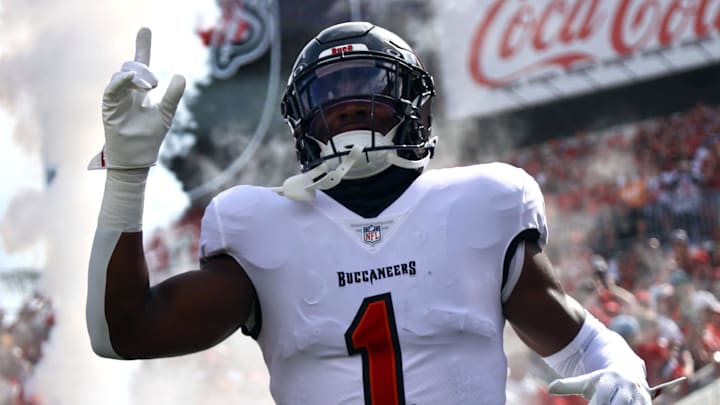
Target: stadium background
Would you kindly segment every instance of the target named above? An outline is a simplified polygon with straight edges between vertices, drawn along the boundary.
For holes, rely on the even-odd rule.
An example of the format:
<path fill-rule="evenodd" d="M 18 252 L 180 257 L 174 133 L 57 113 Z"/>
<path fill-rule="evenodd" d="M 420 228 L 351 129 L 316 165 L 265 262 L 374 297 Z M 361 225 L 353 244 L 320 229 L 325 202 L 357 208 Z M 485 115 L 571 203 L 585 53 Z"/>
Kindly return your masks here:
<path fill-rule="evenodd" d="M 151 65 L 166 82 L 172 72 L 187 74 L 191 86 L 149 185 L 145 222 L 148 259 L 154 281 L 195 266 L 199 217 L 212 194 L 236 183 L 277 185 L 297 169 L 289 133 L 278 112 L 277 101 L 297 50 L 321 28 L 340 21 L 367 19 L 397 32 L 414 46 L 435 76 L 439 88 L 434 128 L 441 141 L 433 167 L 504 160 L 524 168 L 540 182 L 546 194 L 551 231 L 549 251 L 566 289 L 606 323 L 627 337 L 648 362 L 651 383 L 685 374 L 691 381 L 665 403 L 710 403 L 720 398 L 717 380 L 720 358 L 720 230 L 718 223 L 720 197 L 719 21 L 720 1 L 497 1 L 348 0 L 344 1 L 203 1 L 186 9 L 167 1 L 111 3 L 103 8 L 72 0 L 61 6 L 48 2 L 0 1 L 0 78 L 0 139 L 3 146 L 0 300 L 4 315 L 0 344 L 0 404 L 171 403 L 269 403 L 267 376 L 254 342 L 236 335 L 210 351 L 174 359 L 125 363 L 99 359 L 91 355 L 83 323 L 84 271 L 103 179 L 82 169 L 100 143 L 99 100 L 106 78 L 132 51 L 134 31 L 143 24 L 152 27 L 155 37 Z M 511 360 L 508 403 L 584 403 L 575 399 L 548 399 L 543 388 L 552 374 L 509 333 L 507 352 Z M 476 66 L 500 78 L 534 64 L 540 66 L 499 85 L 456 86 L 473 79 L 467 71 L 474 54 Z M 543 64 L 544 59 L 580 49 L 597 56 L 578 65 Z M 609 39 L 614 28 L 624 30 L 637 49 L 619 54 Z M 511 35 L 507 46 L 517 52 L 503 59 L 492 53 L 504 34 Z M 498 39 L 478 53 L 474 37 L 487 22 L 486 38 Z M 624 25 L 612 26 L 624 5 L 628 16 Z M 575 33 L 575 40 L 559 41 L 563 26 Z M 544 15 L 549 16 L 542 30 L 535 31 Z M 582 26 L 594 28 L 582 37 Z M 579 10 L 574 20 L 563 18 Z"/>

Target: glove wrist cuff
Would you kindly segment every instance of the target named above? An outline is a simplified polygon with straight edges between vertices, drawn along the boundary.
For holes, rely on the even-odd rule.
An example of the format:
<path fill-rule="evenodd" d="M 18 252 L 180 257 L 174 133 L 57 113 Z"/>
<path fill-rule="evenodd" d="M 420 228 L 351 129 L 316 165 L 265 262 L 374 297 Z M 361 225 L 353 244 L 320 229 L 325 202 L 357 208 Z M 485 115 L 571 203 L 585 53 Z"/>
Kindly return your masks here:
<path fill-rule="evenodd" d="M 108 169 L 106 179 L 104 195 L 98 219 L 98 228 L 117 230 L 124 232 L 137 232 L 142 230 L 142 219 L 144 203 L 144 195 L 149 168 L 145 168 L 124 170 L 114 169 Z"/>
<path fill-rule="evenodd" d="M 596 370 L 607 369 L 624 370 L 626 374 L 633 374 L 641 378 L 645 378 L 645 370 L 644 363 L 632 350 L 620 335 L 607 329 L 599 320 L 586 311 L 585 321 L 577 335 L 566 347 L 554 354 L 543 358 L 546 363 L 562 377 L 578 376 Z"/>

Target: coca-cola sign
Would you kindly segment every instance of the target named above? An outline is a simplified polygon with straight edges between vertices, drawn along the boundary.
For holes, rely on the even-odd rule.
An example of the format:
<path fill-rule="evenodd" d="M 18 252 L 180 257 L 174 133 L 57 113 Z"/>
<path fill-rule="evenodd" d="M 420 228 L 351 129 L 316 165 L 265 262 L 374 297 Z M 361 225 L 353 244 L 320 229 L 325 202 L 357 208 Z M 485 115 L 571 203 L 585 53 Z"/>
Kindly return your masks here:
<path fill-rule="evenodd" d="M 714 63 L 720 56 L 717 50 L 720 30 L 720 0 L 458 0 L 450 1 L 436 0 L 438 30 L 447 46 L 441 46 L 443 84 L 449 93 L 449 115 L 456 117 L 479 114 L 527 105 L 674 72 L 703 64 Z M 469 98 L 472 106 L 464 105 Z"/>

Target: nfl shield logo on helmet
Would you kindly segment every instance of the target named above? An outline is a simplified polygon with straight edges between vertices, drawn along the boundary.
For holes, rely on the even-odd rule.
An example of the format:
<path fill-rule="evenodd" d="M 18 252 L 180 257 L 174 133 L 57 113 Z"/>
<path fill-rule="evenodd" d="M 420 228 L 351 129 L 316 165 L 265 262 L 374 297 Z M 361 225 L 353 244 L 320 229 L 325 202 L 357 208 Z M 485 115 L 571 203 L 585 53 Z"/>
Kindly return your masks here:
<path fill-rule="evenodd" d="M 366 226 L 363 226 L 362 230 L 363 240 L 366 243 L 373 245 L 381 241 L 382 236 L 381 229 L 381 225 L 370 225 Z"/>

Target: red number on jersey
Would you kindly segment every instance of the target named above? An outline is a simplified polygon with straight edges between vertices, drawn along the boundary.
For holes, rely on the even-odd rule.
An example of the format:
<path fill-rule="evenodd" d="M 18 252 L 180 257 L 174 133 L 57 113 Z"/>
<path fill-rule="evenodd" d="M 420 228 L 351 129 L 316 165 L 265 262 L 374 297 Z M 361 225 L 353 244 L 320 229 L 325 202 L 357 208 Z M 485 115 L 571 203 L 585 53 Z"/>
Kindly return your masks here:
<path fill-rule="evenodd" d="M 402 361 L 390 292 L 365 298 L 356 314 L 352 323 L 345 334 L 346 346 L 350 355 L 360 354 L 362 358 L 365 405 L 405 405 L 405 400 L 402 367 Z"/>

